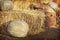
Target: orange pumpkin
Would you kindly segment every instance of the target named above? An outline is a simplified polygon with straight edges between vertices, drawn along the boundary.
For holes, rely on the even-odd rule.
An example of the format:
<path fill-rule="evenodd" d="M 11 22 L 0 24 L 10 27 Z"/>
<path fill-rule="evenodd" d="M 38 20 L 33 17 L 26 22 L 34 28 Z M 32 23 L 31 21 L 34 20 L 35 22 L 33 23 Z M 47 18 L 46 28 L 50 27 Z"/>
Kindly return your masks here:
<path fill-rule="evenodd" d="M 59 7 L 60 5 L 60 0 L 52 0 L 58 4 Z"/>

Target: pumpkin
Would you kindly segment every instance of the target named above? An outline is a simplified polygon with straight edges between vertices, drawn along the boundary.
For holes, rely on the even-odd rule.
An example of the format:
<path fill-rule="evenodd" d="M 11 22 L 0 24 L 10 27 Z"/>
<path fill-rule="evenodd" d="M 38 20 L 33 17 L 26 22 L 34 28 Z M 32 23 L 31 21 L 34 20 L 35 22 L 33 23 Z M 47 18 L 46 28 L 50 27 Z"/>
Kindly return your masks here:
<path fill-rule="evenodd" d="M 59 7 L 60 5 L 60 0 L 52 0 L 58 4 Z"/>

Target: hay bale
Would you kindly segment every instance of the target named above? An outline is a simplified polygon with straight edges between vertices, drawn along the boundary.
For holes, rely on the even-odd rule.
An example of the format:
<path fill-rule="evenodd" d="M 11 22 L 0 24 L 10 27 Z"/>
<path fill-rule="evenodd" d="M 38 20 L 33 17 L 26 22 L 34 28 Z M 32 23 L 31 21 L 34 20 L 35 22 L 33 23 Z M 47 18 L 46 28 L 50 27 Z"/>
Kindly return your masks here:
<path fill-rule="evenodd" d="M 60 6 L 58 9 L 57 16 L 58 25 L 60 28 Z"/>
<path fill-rule="evenodd" d="M 0 19 L 0 25 L 4 24 L 5 23 L 6 23 L 5 26 L 8 25 L 8 22 L 18 19 L 23 20 L 28 23 L 29 27 L 29 31 L 28 35 L 32 35 L 39 34 L 39 33 L 44 31 L 42 27 L 44 26 L 45 14 L 44 15 L 43 11 L 39 10 L 40 11 L 34 10 L 21 10 L 19 11 L 6 11 L 0 12 L 0 16 L 1 14 Z"/>
<path fill-rule="evenodd" d="M 31 3 L 27 1 L 14 1 L 13 11 L 14 10 L 18 10 L 23 9 L 21 10 L 25 9 L 29 9 L 29 6 Z"/>

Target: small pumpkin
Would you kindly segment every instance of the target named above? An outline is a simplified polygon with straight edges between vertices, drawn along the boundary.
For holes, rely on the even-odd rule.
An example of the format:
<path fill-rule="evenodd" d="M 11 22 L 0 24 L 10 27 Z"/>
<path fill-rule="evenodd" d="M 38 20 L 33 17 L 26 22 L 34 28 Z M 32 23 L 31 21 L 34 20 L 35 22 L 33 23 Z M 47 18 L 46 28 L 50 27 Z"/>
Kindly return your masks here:
<path fill-rule="evenodd" d="M 58 4 L 59 7 L 60 5 L 60 0 L 52 0 Z"/>

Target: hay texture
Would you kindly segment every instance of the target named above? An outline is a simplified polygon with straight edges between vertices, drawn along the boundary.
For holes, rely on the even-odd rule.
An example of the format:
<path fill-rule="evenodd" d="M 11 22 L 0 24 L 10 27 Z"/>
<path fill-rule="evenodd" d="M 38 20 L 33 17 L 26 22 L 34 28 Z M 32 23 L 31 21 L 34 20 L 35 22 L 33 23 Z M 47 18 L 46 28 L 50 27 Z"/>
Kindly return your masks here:
<path fill-rule="evenodd" d="M 7 26 L 10 21 L 13 21 L 18 19 L 23 20 L 29 25 L 29 30 L 28 35 L 33 35 L 38 34 L 43 31 L 43 28 L 42 27 L 44 26 L 45 14 L 44 15 L 43 11 L 39 10 L 40 11 L 34 10 L 22 10 L 18 11 L 6 11 L 0 12 L 0 25 L 4 25 L 2 24 L 6 23 L 5 26 Z"/>

